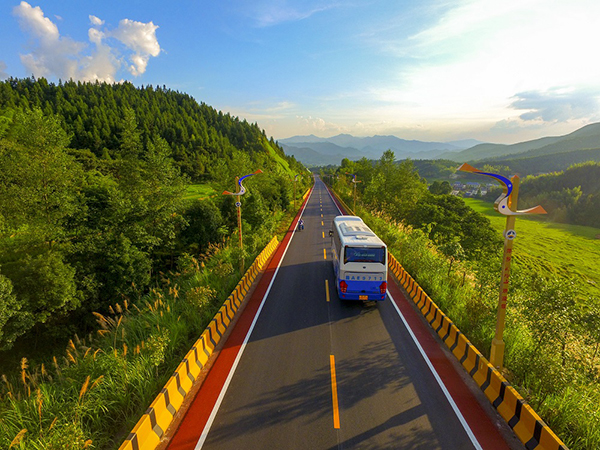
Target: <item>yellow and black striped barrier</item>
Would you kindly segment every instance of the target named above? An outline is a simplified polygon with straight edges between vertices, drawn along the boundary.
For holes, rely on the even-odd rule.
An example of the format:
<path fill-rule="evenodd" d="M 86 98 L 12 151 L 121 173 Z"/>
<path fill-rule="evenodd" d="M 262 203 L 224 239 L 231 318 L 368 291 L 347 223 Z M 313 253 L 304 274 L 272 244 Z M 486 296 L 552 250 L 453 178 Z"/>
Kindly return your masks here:
<path fill-rule="evenodd" d="M 209 359 L 242 303 L 252 284 L 264 266 L 279 244 L 278 237 L 274 237 L 254 261 L 234 290 L 221 307 L 200 337 L 187 354 L 148 409 L 142 416 L 122 445 L 119 450 L 146 450 L 155 449 L 160 443 L 165 433 L 201 371 Z"/>
<path fill-rule="evenodd" d="M 395 258 L 389 253 L 389 267 L 428 322 L 442 340 L 478 385 L 492 404 L 512 429 L 528 450 L 568 450 L 566 446 L 552 431 L 526 402 L 523 398 L 510 384 L 469 341 L 432 300 Z"/>

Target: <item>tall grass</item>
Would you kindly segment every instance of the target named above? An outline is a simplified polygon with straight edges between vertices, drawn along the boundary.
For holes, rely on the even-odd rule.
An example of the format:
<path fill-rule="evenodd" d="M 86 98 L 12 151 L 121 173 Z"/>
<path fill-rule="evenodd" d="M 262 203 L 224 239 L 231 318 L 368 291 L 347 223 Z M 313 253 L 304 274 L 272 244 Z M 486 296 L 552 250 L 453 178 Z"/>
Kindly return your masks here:
<path fill-rule="evenodd" d="M 281 235 L 285 233 L 295 212 L 291 210 L 270 215 L 254 232 L 245 234 L 243 253 L 237 246 L 237 239 L 231 239 L 232 245 L 226 243 L 211 245 L 205 254 L 195 257 L 183 255 L 178 259 L 177 271 L 161 275 L 155 287 L 139 298 L 122 300 L 110 306 L 107 313 L 94 313 L 98 326 L 98 331 L 83 338 L 74 335 L 63 354 L 48 358 L 45 363 L 33 366 L 24 358 L 12 373 L 0 376 L 0 449 L 117 449 L 121 444 L 241 278 L 239 261 L 243 257 L 247 268 L 274 233 Z"/>
<path fill-rule="evenodd" d="M 199 259 L 186 255 L 180 258 L 177 272 L 165 274 L 159 284 L 148 293 L 134 302 L 125 300 L 111 306 L 107 314 L 94 313 L 99 327 L 97 333 L 83 338 L 73 337 L 62 356 L 52 358 L 50 363 L 31 368 L 26 358 L 22 360 L 19 370 L 9 376 L 2 375 L 0 388 L 0 448 L 13 449 L 58 449 L 117 448 L 135 424 L 241 277 L 237 269 L 239 250 L 223 244 L 213 246 Z"/>

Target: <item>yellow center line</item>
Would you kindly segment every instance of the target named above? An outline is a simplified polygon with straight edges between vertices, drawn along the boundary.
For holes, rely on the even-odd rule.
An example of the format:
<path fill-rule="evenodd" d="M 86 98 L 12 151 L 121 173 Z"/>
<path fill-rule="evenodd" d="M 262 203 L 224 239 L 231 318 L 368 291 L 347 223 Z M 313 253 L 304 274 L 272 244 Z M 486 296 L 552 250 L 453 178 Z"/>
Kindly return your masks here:
<path fill-rule="evenodd" d="M 338 401 L 337 390 L 337 386 L 335 366 L 335 360 L 334 355 L 330 355 L 330 363 L 331 377 L 332 391 L 333 413 L 333 420 L 335 429 L 340 429 L 340 423 Z"/>
<path fill-rule="evenodd" d="M 324 259 L 326 259 L 326 249 L 323 249 L 324 253 Z"/>
<path fill-rule="evenodd" d="M 326 301 L 329 302 L 330 302 L 330 297 L 328 284 L 328 280 L 325 280 L 326 297 Z"/>

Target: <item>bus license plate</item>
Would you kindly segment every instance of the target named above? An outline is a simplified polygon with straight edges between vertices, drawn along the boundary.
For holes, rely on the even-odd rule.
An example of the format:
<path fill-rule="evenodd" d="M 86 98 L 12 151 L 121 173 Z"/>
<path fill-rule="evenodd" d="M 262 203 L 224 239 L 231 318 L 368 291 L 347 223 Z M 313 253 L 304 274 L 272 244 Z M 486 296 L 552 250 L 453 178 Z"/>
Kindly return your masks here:
<path fill-rule="evenodd" d="M 368 296 L 366 295 L 360 295 L 359 298 L 359 300 L 368 300 Z"/>

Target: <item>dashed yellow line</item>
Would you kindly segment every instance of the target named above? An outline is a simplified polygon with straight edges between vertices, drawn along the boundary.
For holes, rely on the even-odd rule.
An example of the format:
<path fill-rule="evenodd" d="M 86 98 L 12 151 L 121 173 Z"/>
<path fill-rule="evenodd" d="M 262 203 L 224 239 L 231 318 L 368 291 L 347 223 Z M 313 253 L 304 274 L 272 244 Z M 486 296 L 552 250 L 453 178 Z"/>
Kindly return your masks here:
<path fill-rule="evenodd" d="M 322 222 L 321 220 L 321 225 L 324 226 L 323 220 Z"/>
<path fill-rule="evenodd" d="M 328 280 L 325 280 L 326 297 L 326 301 L 329 302 L 330 302 L 330 296 L 329 291 Z"/>
<path fill-rule="evenodd" d="M 335 360 L 334 355 L 330 355 L 330 366 L 331 376 L 332 392 L 333 414 L 333 421 L 335 429 L 340 429 L 340 424 L 339 411 L 337 390 L 337 386 L 335 366 Z"/>
<path fill-rule="evenodd" d="M 327 259 L 326 256 L 326 249 L 323 249 L 324 255 L 324 259 L 326 260 Z"/>
<path fill-rule="evenodd" d="M 322 232 L 323 238 L 325 238 L 325 236 L 324 231 Z"/>

